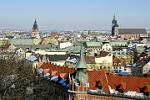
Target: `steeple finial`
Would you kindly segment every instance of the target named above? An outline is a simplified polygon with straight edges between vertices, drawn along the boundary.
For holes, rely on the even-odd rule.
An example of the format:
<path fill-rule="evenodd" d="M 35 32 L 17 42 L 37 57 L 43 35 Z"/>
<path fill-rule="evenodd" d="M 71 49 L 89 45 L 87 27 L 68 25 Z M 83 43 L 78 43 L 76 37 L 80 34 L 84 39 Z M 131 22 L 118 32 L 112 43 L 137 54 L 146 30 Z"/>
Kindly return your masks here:
<path fill-rule="evenodd" d="M 115 21 L 115 12 L 113 18 Z"/>

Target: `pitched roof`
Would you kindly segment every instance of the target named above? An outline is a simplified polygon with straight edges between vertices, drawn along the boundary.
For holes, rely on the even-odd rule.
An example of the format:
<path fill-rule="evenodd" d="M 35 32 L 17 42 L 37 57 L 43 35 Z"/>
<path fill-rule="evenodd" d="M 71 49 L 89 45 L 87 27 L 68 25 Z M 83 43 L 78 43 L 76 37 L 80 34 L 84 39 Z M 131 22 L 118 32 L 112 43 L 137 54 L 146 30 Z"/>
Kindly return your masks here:
<path fill-rule="evenodd" d="M 102 42 L 98 42 L 89 41 L 85 42 L 85 46 L 88 47 L 101 47 L 102 46 Z"/>
<path fill-rule="evenodd" d="M 105 51 L 100 51 L 100 55 L 99 53 L 98 57 L 104 57 L 108 55 L 110 53 Z"/>
<path fill-rule="evenodd" d="M 94 90 L 100 85 L 105 92 L 108 93 L 109 93 L 109 89 L 108 85 L 109 86 L 113 89 L 116 89 L 117 86 L 125 92 L 128 91 L 132 91 L 141 92 L 141 89 L 145 87 L 148 87 L 143 90 L 150 93 L 149 84 L 150 86 L 150 78 L 141 77 L 127 76 L 121 76 L 113 74 L 110 74 L 104 71 L 100 70 L 98 71 L 89 71 L 88 73 L 89 79 L 88 77 L 89 81 L 89 86 L 90 86 L 89 88 Z M 97 84 L 95 83 L 99 81 L 99 82 L 101 83 Z"/>
<path fill-rule="evenodd" d="M 46 57 L 50 60 L 48 61 L 53 61 L 66 60 L 68 56 L 69 55 L 46 55 Z"/>
<path fill-rule="evenodd" d="M 119 34 L 147 34 L 146 30 L 143 28 L 121 28 L 117 31 L 119 31 Z"/>
<path fill-rule="evenodd" d="M 95 57 L 93 56 L 85 56 L 85 60 L 87 64 L 95 64 Z"/>
<path fill-rule="evenodd" d="M 34 50 L 38 49 L 47 50 L 54 48 L 50 46 L 52 45 L 49 44 L 45 45 L 41 45 L 27 44 L 23 44 L 19 43 L 14 45 L 16 46 L 14 47 L 23 48 L 21 49 L 26 50 L 28 48 L 30 50 Z"/>
<path fill-rule="evenodd" d="M 14 45 L 34 45 L 33 40 L 34 39 L 11 39 L 9 40 L 11 44 L 12 43 Z"/>
<path fill-rule="evenodd" d="M 59 66 L 52 63 L 43 63 L 40 68 L 45 69 L 50 69 L 49 72 L 51 75 L 61 75 L 62 77 L 66 77 L 66 75 L 68 76 L 70 74 L 74 74 L 75 72 L 75 70 L 74 69 L 63 66 Z M 65 75 L 61 73 L 66 73 Z"/>

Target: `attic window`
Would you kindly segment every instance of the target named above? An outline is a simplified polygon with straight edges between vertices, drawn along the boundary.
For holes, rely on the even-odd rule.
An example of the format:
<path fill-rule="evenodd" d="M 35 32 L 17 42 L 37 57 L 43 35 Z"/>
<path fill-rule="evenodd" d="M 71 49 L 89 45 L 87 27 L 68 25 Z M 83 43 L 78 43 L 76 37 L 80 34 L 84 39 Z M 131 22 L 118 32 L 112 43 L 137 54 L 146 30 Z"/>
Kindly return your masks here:
<path fill-rule="evenodd" d="M 26 50 L 29 50 L 29 48 L 26 48 Z"/>
<path fill-rule="evenodd" d="M 117 65 L 117 63 L 114 63 L 114 65 Z"/>

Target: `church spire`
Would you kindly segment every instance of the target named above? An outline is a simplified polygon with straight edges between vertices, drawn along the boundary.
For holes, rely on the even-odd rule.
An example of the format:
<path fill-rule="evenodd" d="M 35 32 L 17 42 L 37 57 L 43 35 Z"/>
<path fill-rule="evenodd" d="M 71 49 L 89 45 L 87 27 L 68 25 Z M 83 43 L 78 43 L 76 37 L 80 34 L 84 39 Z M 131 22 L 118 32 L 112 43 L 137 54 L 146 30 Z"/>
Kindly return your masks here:
<path fill-rule="evenodd" d="M 35 19 L 32 29 L 32 37 L 34 38 L 38 38 L 39 39 L 40 38 L 38 26 L 36 19 Z"/>
<path fill-rule="evenodd" d="M 115 14 L 114 12 L 113 20 L 117 20 L 115 18 Z"/>
<path fill-rule="evenodd" d="M 35 20 L 33 25 L 33 29 L 32 27 L 33 31 L 37 31 L 38 29 L 38 27 L 36 19 Z"/>
<path fill-rule="evenodd" d="M 84 54 L 84 49 L 82 45 L 81 47 L 80 54 L 80 58 L 78 63 L 77 64 L 77 68 L 87 68 L 87 63 L 86 65 Z"/>
<path fill-rule="evenodd" d="M 80 50 L 80 59 L 79 62 L 77 63 L 77 72 L 75 78 L 77 83 L 79 83 L 79 85 L 81 85 L 81 87 L 87 87 L 87 84 L 88 84 L 88 72 L 87 72 L 87 65 L 85 61 L 85 58 L 84 58 L 84 49 L 83 46 L 81 46 L 81 50 Z M 84 90 L 81 90 L 81 91 L 84 91 Z M 82 83 L 80 84 L 80 83 Z M 81 85 L 82 84 L 82 85 Z"/>
<path fill-rule="evenodd" d="M 119 26 L 116 19 L 115 14 L 114 14 L 112 22 L 112 36 L 115 36 L 116 35 L 116 31 L 115 28 L 118 27 L 119 27 Z"/>
<path fill-rule="evenodd" d="M 114 14 L 112 22 L 112 25 L 115 25 L 117 21 L 116 18 L 115 14 Z"/>
<path fill-rule="evenodd" d="M 37 25 L 36 17 L 34 23 L 36 23 Z"/>

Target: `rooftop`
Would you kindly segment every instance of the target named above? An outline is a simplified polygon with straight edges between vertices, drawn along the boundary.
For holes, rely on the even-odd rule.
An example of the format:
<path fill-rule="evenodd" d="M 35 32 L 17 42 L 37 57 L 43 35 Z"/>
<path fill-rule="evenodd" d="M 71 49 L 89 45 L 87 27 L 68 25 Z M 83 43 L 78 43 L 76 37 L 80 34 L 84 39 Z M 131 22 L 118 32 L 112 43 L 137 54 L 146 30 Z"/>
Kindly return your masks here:
<path fill-rule="evenodd" d="M 119 34 L 147 34 L 147 33 L 146 29 L 142 28 L 119 28 Z"/>

